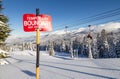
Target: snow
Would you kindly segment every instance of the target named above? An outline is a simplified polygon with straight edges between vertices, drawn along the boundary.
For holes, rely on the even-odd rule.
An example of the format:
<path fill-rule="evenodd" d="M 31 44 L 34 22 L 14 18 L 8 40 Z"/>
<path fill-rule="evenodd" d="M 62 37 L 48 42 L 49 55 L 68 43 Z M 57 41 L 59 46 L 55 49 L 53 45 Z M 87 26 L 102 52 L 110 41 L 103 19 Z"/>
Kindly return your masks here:
<path fill-rule="evenodd" d="M 118 30 L 120 27 L 120 22 L 108 22 L 108 23 L 96 25 L 92 25 L 90 29 L 91 30 L 93 30 L 97 32 L 101 32 L 102 30 L 103 29 L 104 29 L 108 32 L 115 31 L 113 30 Z M 76 30 L 70 30 L 72 31 L 68 30 L 67 32 L 69 33 L 74 32 L 75 33 L 85 31 L 89 31 L 89 30 L 88 26 L 86 29 L 86 27 L 82 27 Z M 62 34 L 66 34 L 66 31 L 64 30 L 59 30 L 51 32 L 51 34 L 57 34 L 61 35 Z"/>
<path fill-rule="evenodd" d="M 6 25 L 5 24 L 5 23 L 1 21 L 0 22 L 0 26 Z"/>
<path fill-rule="evenodd" d="M 110 22 L 105 24 L 101 24 L 97 26 L 95 27 L 97 28 L 93 28 L 98 32 L 99 32 L 103 29 L 104 29 L 108 32 L 110 32 L 116 30 L 120 28 L 120 22 Z"/>
<path fill-rule="evenodd" d="M 1 49 L 0 48 L 0 53 L 7 53 L 7 54 L 9 53 L 5 51 Z"/>
<path fill-rule="evenodd" d="M 92 31 L 91 32 L 93 33 L 97 33 L 101 32 L 102 29 L 104 29 L 108 32 L 114 31 L 115 33 L 119 28 L 120 30 L 120 22 L 110 22 L 108 23 L 96 25 L 91 25 L 90 31 L 91 29 Z M 6 43 L 14 45 L 12 44 L 21 44 L 25 42 L 35 42 L 35 35 L 28 36 L 30 35 L 24 36 L 25 35 L 21 36 L 17 36 L 14 35 L 10 36 L 6 39 Z M 48 33 L 46 37 L 46 35 L 42 35 L 43 39 L 41 37 L 41 40 L 46 41 L 51 39 L 52 40 L 60 38 L 61 40 L 66 33 L 65 29 L 62 30 L 58 30 L 54 31 Z M 82 34 L 85 33 L 85 34 L 88 33 L 89 29 L 88 27 L 79 27 L 81 28 L 71 30 L 70 31 L 68 27 L 67 33 L 70 34 L 77 34 L 78 32 L 78 35 L 83 36 L 81 34 L 81 32 L 84 32 Z"/>
<path fill-rule="evenodd" d="M 76 30 L 76 32 L 80 32 L 86 30 L 86 28 L 78 28 L 80 29 Z"/>
<path fill-rule="evenodd" d="M 48 52 L 44 51 L 40 51 L 40 78 L 43 79 L 120 79 L 120 60 L 119 58 L 105 59 L 93 59 L 83 58 L 79 58 L 76 60 L 69 57 L 69 54 L 66 58 L 66 55 L 62 54 L 62 56 L 59 56 L 59 54 L 53 57 L 48 55 Z M 25 51 L 15 51 L 11 53 L 11 57 L 9 58 L 3 59 L 5 60 L 10 64 L 4 65 L 0 65 L 0 79 L 35 79 L 35 67 L 36 60 L 35 53 L 36 52 L 27 50 Z"/>
<path fill-rule="evenodd" d="M 11 55 L 17 55 L 30 56 L 35 56 L 36 52 L 35 54 L 35 51 L 26 50 L 24 51 L 15 51 L 11 52 Z"/>
<path fill-rule="evenodd" d="M 49 34 L 55 34 L 59 35 L 66 34 L 66 31 L 64 30 L 56 30 L 58 31 L 54 31 Z M 67 31 L 68 33 L 70 32 L 68 31 Z"/>
<path fill-rule="evenodd" d="M 0 59 L 0 65 L 10 64 L 8 62 L 3 59 Z"/>
<path fill-rule="evenodd" d="M 74 59 L 70 57 L 70 55 L 62 53 L 55 53 L 57 54 L 53 57 L 48 55 L 48 52 L 44 51 L 40 51 L 40 75 L 41 79 L 120 79 L 120 58 L 101 59 L 94 59 L 82 58 Z M 0 59 L 0 79 L 35 79 L 35 75 L 36 53 L 37 52 L 28 50 L 22 51 L 17 50 L 10 53 L 10 58 L 8 58 Z M 91 30 L 95 30 L 97 32 L 102 30 L 103 29 L 107 29 L 107 31 L 116 30 L 119 28 L 120 28 L 120 23 L 114 23 L 110 22 L 112 23 L 103 24 L 99 25 L 91 26 Z M 35 39 L 35 36 L 27 37 L 28 39 L 27 41 L 25 37 L 21 38 L 16 37 L 12 36 L 14 37 L 9 38 L 8 42 L 12 42 L 16 43 L 16 42 L 20 43 L 20 41 L 22 42 L 26 42 L 31 41 Z M 89 29 L 87 28 L 80 28 L 78 29 L 73 31 L 71 31 L 75 33 L 85 31 Z M 63 34 L 67 33 L 63 30 L 59 31 L 58 31 L 50 33 L 50 34 Z M 5 53 L 9 53 L 0 49 L 0 54 L 1 52 Z M 54 38 L 56 38 L 55 35 L 54 36 Z"/>

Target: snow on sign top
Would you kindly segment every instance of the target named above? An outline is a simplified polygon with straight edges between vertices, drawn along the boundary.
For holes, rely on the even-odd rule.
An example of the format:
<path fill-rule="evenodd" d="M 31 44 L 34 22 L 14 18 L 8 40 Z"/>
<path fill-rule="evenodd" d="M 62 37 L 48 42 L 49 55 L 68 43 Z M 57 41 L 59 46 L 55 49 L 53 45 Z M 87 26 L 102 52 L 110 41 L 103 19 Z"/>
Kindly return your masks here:
<path fill-rule="evenodd" d="M 50 31 L 52 30 L 52 21 L 51 16 L 43 14 L 41 14 L 38 16 L 37 16 L 34 14 L 24 14 L 23 17 L 23 27 L 25 32 L 32 32 L 36 31 L 37 28 L 41 29 L 39 30 L 43 32 Z"/>

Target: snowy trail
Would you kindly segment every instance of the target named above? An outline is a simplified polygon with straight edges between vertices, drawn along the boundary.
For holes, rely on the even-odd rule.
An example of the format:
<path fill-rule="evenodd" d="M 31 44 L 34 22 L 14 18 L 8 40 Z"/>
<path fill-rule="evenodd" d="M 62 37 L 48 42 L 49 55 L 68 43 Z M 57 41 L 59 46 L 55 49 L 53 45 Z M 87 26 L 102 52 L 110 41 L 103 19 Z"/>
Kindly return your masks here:
<path fill-rule="evenodd" d="M 41 55 L 40 58 L 40 75 L 41 79 L 120 79 L 120 59 L 93 59 L 91 60 L 87 58 L 81 58 L 74 60 L 74 59 L 57 57 L 53 57 L 46 55 Z M 0 66 L 0 79 L 35 79 L 35 66 L 36 60 L 35 56 L 28 56 L 16 55 L 12 55 L 12 57 L 6 60 L 11 64 Z"/>

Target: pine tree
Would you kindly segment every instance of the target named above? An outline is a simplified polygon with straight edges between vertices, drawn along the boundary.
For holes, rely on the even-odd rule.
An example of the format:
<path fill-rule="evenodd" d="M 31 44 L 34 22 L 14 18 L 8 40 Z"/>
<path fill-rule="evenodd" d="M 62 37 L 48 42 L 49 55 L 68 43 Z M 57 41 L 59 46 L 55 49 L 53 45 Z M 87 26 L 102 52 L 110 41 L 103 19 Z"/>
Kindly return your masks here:
<path fill-rule="evenodd" d="M 86 56 L 88 56 L 88 51 L 89 53 L 88 47 L 88 43 L 86 35 L 84 38 L 83 36 L 83 40 L 82 43 L 83 43 L 82 47 L 83 45 L 82 50 L 82 54 Z"/>
<path fill-rule="evenodd" d="M 9 27 L 8 21 L 9 21 L 7 17 L 1 13 L 3 9 L 2 6 L 2 1 L 0 1 L 0 42 L 4 42 L 9 35 L 10 35 L 11 29 Z"/>
<path fill-rule="evenodd" d="M 50 43 L 49 54 L 50 56 L 54 56 L 55 55 L 54 48 L 52 40 Z"/>
<path fill-rule="evenodd" d="M 120 58 L 120 39 L 118 42 L 117 40 L 116 47 L 116 53 L 118 58 Z"/>
<path fill-rule="evenodd" d="M 70 43 L 70 51 L 69 51 L 72 58 L 73 58 L 73 42 L 71 38 Z"/>
<path fill-rule="evenodd" d="M 65 47 L 65 41 L 63 39 L 62 44 L 62 52 L 65 52 L 66 48 Z"/>
<path fill-rule="evenodd" d="M 115 50 L 116 51 L 115 49 L 115 45 L 114 41 L 113 32 L 111 32 L 108 38 L 109 48 L 109 56 L 110 58 L 114 58 L 117 57 Z"/>
<path fill-rule="evenodd" d="M 79 45 L 79 41 L 77 37 L 76 37 L 74 41 L 73 42 L 73 49 L 78 49 Z"/>
<path fill-rule="evenodd" d="M 109 55 L 109 45 L 107 39 L 108 39 L 107 34 L 105 29 L 104 28 L 101 32 L 101 37 L 99 33 L 97 36 L 97 44 L 98 50 L 98 54 L 100 58 L 107 58 Z"/>

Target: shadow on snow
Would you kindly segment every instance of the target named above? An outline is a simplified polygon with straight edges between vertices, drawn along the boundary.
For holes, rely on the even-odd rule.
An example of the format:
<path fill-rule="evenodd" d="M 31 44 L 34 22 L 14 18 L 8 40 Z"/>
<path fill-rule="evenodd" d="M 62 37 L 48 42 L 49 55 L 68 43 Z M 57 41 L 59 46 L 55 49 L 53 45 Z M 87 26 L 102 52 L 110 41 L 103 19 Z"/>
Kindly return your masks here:
<path fill-rule="evenodd" d="M 96 74 L 85 72 L 80 71 L 76 70 L 69 69 L 65 68 L 57 67 L 58 66 L 53 66 L 49 65 L 41 64 L 41 66 L 45 66 L 54 68 L 64 70 L 74 72 L 84 74 L 88 75 L 93 76 L 104 78 L 111 79 L 116 79 L 116 78 L 105 76 Z"/>

